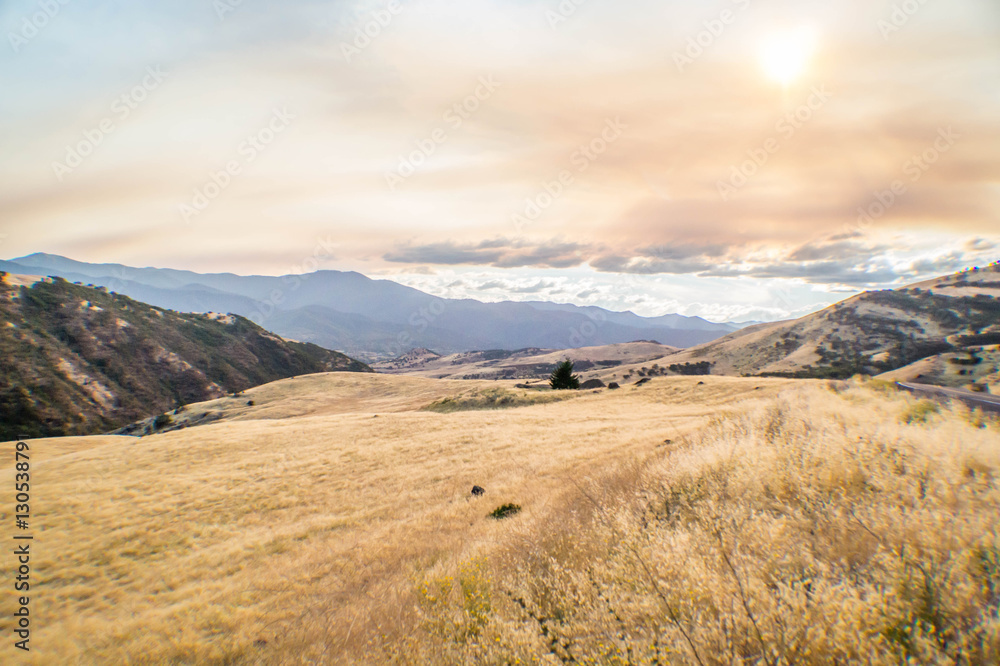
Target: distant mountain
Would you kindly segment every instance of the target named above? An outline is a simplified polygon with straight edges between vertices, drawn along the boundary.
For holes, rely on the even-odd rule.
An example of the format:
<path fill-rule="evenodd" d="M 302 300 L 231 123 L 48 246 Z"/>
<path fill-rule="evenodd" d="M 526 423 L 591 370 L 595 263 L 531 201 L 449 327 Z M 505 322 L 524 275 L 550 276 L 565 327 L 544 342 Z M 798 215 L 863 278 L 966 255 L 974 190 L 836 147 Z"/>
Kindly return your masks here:
<path fill-rule="evenodd" d="M 289 376 L 328 371 L 372 372 L 369 367 L 342 354 L 313 345 L 283 340 L 244 318 L 232 315 L 184 314 L 157 308 L 121 295 L 110 294 L 104 289 L 75 285 L 61 279 L 40 279 L 0 273 L 0 439 L 99 433 L 186 403 L 218 397 Z"/>
<path fill-rule="evenodd" d="M 944 362 L 956 367 L 957 377 L 992 377 L 997 370 L 990 362 L 1000 342 L 1000 263 L 983 268 L 971 270 L 898 289 L 867 292 L 797 320 L 752 326 L 709 343 L 697 346 L 661 360 L 660 364 L 710 363 L 712 374 L 771 375 L 801 377 L 848 377 L 858 373 L 875 375 L 890 372 L 942 354 Z M 947 375 L 925 363 L 927 377 Z M 959 374 L 964 363 L 973 373 Z M 921 370 L 899 376 L 920 377 Z"/>
<path fill-rule="evenodd" d="M 303 275 L 267 276 L 240 276 L 232 274 L 204 274 L 170 269 L 135 268 L 117 264 L 89 264 L 54 255 L 34 254 L 9 261 L 0 261 L 0 270 L 42 276 L 54 275 L 75 282 L 95 284 L 160 307 L 193 312 L 219 311 L 239 314 L 283 336 L 303 340 L 368 360 L 395 358 L 414 348 L 425 347 L 444 354 L 486 349 L 518 349 L 530 347 L 559 349 L 648 340 L 682 348 L 710 341 L 739 329 L 738 325 L 712 323 L 700 318 L 675 315 L 646 318 L 627 312 L 612 312 L 601 308 L 537 302 L 484 303 L 469 299 L 442 299 L 391 281 L 371 279 L 356 272 L 322 271 Z"/>
<path fill-rule="evenodd" d="M 689 317 L 677 314 L 669 314 L 650 318 L 642 317 L 631 312 L 611 312 L 595 306 L 577 306 L 565 304 L 557 304 L 545 302 L 529 302 L 528 304 L 540 310 L 559 310 L 567 312 L 582 311 L 595 321 L 605 320 L 616 324 L 644 329 L 661 328 L 668 328 L 680 331 L 705 331 L 716 332 L 723 326 L 731 330 L 737 329 L 741 325 L 735 324 L 729 324 L 721 325 L 716 323 L 710 322 L 700 317 Z"/>

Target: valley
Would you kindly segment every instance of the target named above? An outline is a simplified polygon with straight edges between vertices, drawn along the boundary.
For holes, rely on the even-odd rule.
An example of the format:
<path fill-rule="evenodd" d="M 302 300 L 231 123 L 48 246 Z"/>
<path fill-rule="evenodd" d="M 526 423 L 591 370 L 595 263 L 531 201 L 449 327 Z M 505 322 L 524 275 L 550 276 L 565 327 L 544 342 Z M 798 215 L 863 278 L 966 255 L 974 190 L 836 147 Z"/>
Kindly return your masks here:
<path fill-rule="evenodd" d="M 57 278 L 4 275 L 8 344 L 18 371 L 4 378 L 37 414 L 43 395 L 75 395 L 83 411 L 122 399 L 122 387 L 162 388 L 129 411 L 107 411 L 89 436 L 30 437 L 37 614 L 31 663 L 433 663 L 624 662 L 724 663 L 703 655 L 765 654 L 815 665 L 860 658 L 889 665 L 907 656 L 936 661 L 969 649 L 983 665 L 999 653 L 991 591 L 1000 581 L 988 525 L 996 516 L 1000 423 L 994 415 L 996 304 L 993 268 L 896 291 L 867 293 L 800 320 L 753 326 L 688 350 L 645 340 L 568 349 L 532 348 L 441 354 L 422 347 L 372 368 L 339 353 L 279 337 L 233 314 L 181 314 Z M 921 561 L 938 572 L 945 615 L 918 622 L 924 597 L 908 592 L 906 548 L 922 551 Z M 547 376 L 562 360 L 571 359 L 585 390 L 549 390 Z M 863 583 L 840 568 L 844 557 L 866 572 Z M 851 598 L 850 629 L 831 621 Z M 919 525 L 906 528 L 905 506 L 919 507 Z M 751 594 L 756 611 L 743 613 L 733 604 Z M 15 471 L 9 458 L 0 471 L 11 482 Z M 936 541 L 945 516 L 950 526 L 944 542 Z M 916 496 L 916 479 L 935 479 Z M 803 575 L 818 586 L 803 594 Z M 113 370 L 125 358 L 132 373 Z"/>
<path fill-rule="evenodd" d="M 635 629 L 620 641 L 600 617 L 600 598 L 586 592 L 557 635 L 571 641 L 568 653 L 600 661 L 629 650 L 674 652 L 679 663 L 694 663 L 677 626 L 661 614 L 657 644 L 635 644 L 650 620 L 634 604 L 650 593 L 641 570 L 627 569 L 639 597 L 622 597 L 611 568 L 626 551 L 607 552 L 606 520 L 627 531 L 614 539 L 640 547 L 633 523 L 657 507 L 657 493 L 699 493 L 705 505 L 670 498 L 667 508 L 727 506 L 725 483 L 750 484 L 738 470 L 798 487 L 793 496 L 773 485 L 774 498 L 732 504 L 737 513 L 755 506 L 794 511 L 807 498 L 836 490 L 865 524 L 899 543 L 925 544 L 948 489 L 938 485 L 922 503 L 920 529 L 896 534 L 894 511 L 857 492 L 862 477 L 888 491 L 887 461 L 856 462 L 838 442 L 865 433 L 892 444 L 915 463 L 936 455 L 938 474 L 973 474 L 958 486 L 971 503 L 958 515 L 946 512 L 955 539 L 995 518 L 995 472 L 1000 472 L 999 427 L 957 407 L 924 409 L 924 401 L 860 382 L 714 377 L 666 377 L 616 390 L 570 392 L 562 401 L 530 403 L 546 393 L 518 390 L 511 381 L 461 381 L 360 373 L 321 373 L 269 383 L 231 397 L 187 406 L 186 412 L 219 414 L 213 423 L 143 437 L 107 436 L 31 439 L 36 580 L 32 588 L 39 619 L 29 663 L 298 663 L 304 658 L 330 663 L 409 663 L 552 659 L 554 649 L 516 600 L 523 594 L 531 614 L 579 594 L 559 576 L 592 574 Z M 810 620 L 826 632 L 810 632 L 811 657 L 797 660 L 817 664 L 877 647 L 875 663 L 891 663 L 903 645 L 879 642 L 880 621 L 865 620 L 866 631 L 846 639 L 821 613 Z M 803 426 L 821 434 L 827 462 L 815 478 L 797 476 L 777 481 L 769 447 L 779 445 L 794 461 Z M 498 391 L 527 396 L 520 405 L 505 409 L 430 411 L 435 402 Z M 872 566 L 887 551 L 845 522 L 858 566 Z M 678 570 L 653 555 L 647 565 L 671 578 L 671 596 L 709 570 Z M 788 531 L 767 549 L 777 559 L 800 552 L 802 535 Z M 695 637 L 703 652 L 723 637 L 702 619 Z M 692 475 L 659 487 L 658 476 L 676 468 L 676 474 L 707 474 L 696 492 Z M 765 551 L 748 550 L 739 556 L 740 568 L 772 561 Z M 498 521 L 487 514 L 508 502 L 522 508 L 516 516 Z M 893 472 L 894 493 L 910 493 L 908 472 Z M 720 570 L 713 596 L 738 595 Z M 780 609 L 758 606 L 765 626 L 781 621 Z M 976 575 L 975 569 L 953 569 L 947 586 Z M 817 574 L 834 586 L 840 573 Z M 682 629 L 695 610 L 684 604 Z M 564 575 L 544 564 L 557 557 Z M 0 659 L 10 659 L 10 644 L 2 644 Z M 14 474 L 8 457 L 0 478 Z M 486 489 L 480 498 L 469 493 L 474 484 Z M 535 584 L 552 585 L 546 598 Z"/>
<path fill-rule="evenodd" d="M 562 402 L 506 410 L 464 411 L 445 415 L 421 410 L 435 400 L 470 390 L 513 389 L 510 382 L 463 382 L 353 373 L 329 373 L 284 380 L 245 391 L 240 401 L 254 400 L 253 408 L 226 410 L 227 399 L 187 406 L 189 412 L 220 410 L 224 418 L 208 425 L 143 437 L 71 437 L 31 440 L 37 530 L 44 543 L 37 561 L 39 613 L 46 618 L 37 634 L 37 663 L 135 660 L 200 662 L 263 657 L 279 663 L 283 654 L 359 649 L 373 632 L 404 627 L 397 605 L 412 593 L 412 577 L 437 562 L 491 548 L 512 536 L 511 527 L 485 518 L 495 506 L 509 500 L 526 507 L 516 526 L 543 525 L 573 497 L 576 484 L 622 462 L 657 454 L 665 439 L 677 440 L 706 422 L 719 408 L 744 395 L 763 400 L 790 385 L 790 380 L 768 380 L 760 392 L 745 379 L 716 378 L 705 387 L 692 380 L 628 392 L 580 393 Z M 468 495 L 474 483 L 486 487 L 486 496 L 473 502 Z M 10 619 L 2 619 L 0 630 L 8 632 Z M 2 476 L 14 473 L 7 461 Z"/>

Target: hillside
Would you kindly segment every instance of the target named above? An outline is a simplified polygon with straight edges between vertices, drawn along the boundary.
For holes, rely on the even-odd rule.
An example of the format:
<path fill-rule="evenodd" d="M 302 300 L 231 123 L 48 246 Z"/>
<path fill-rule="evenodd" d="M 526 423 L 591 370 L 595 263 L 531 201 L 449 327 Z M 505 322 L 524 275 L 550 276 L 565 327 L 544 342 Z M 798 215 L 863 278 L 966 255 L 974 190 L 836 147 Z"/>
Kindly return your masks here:
<path fill-rule="evenodd" d="M 897 370 L 926 358 L 947 354 L 969 358 L 1000 346 L 1000 263 L 987 267 L 940 278 L 901 289 L 866 292 L 797 320 L 752 326 L 709 343 L 697 346 L 660 360 L 660 364 L 710 363 L 712 374 L 767 375 L 844 378 L 858 373 L 877 374 Z M 992 367 L 987 362 L 980 372 Z"/>
<path fill-rule="evenodd" d="M 0 366 L 0 439 L 103 432 L 186 403 L 209 399 L 289 376 L 335 370 L 370 372 L 368 367 L 342 354 L 311 345 L 283 340 L 238 315 L 186 314 L 160 309 L 105 290 L 71 284 L 63 280 L 0 274 Z"/>
<path fill-rule="evenodd" d="M 72 437 L 31 441 L 34 529 L 43 531 L 46 546 L 32 565 L 45 574 L 31 590 L 47 604 L 45 618 L 31 634 L 36 663 L 284 663 L 311 659 L 317 663 L 357 663 L 339 656 L 360 649 L 381 625 L 396 624 L 401 605 L 412 609 L 413 574 L 505 535 L 510 526 L 485 517 L 498 504 L 513 500 L 525 507 L 518 524 L 544 523 L 547 511 L 564 504 L 574 478 L 582 479 L 633 455 L 648 455 L 667 438 L 692 429 L 747 392 L 749 379 L 714 378 L 708 388 L 688 379 L 648 392 L 577 392 L 562 402 L 513 409 L 438 413 L 422 409 L 441 398 L 474 390 L 513 389 L 512 382 L 453 381 L 375 374 L 328 373 L 283 380 L 247 390 L 243 396 L 187 405 L 185 413 L 225 412 L 216 423 L 144 437 Z M 0 461 L 0 481 L 13 483 L 13 456 Z M 766 394 L 772 396 L 792 382 L 768 379 Z M 11 663 L 11 641 L 0 643 L 0 663 Z M 474 483 L 487 489 L 481 502 L 467 499 Z M 0 632 L 10 633 L 10 613 L 0 617 Z"/>
<path fill-rule="evenodd" d="M 568 358 L 573 360 L 575 372 L 584 373 L 657 359 L 680 350 L 676 348 L 645 340 L 636 342 L 558 350 L 548 350 L 533 348 L 513 351 L 495 350 L 453 354 L 442 356 L 425 349 L 414 350 L 399 358 L 374 364 L 376 371 L 394 374 L 411 374 L 424 377 L 459 379 L 547 379 L 558 363 Z"/>
<path fill-rule="evenodd" d="M 0 270 L 37 276 L 59 276 L 68 280 L 96 284 L 155 306 L 188 312 L 229 312 L 246 317 L 282 336 L 339 350 L 366 361 L 394 359 L 414 348 L 428 348 L 444 354 L 491 349 L 513 350 L 532 347 L 554 349 L 601 345 L 653 339 L 677 347 L 687 347 L 709 341 L 738 329 L 740 325 L 709 322 L 700 318 L 675 315 L 647 318 L 628 312 L 612 312 L 601 308 L 539 302 L 512 302 L 486 303 L 469 299 L 442 299 L 389 280 L 371 279 L 359 273 L 328 270 L 278 276 L 242 276 L 231 274 L 204 274 L 178 270 L 80 262 L 55 255 L 38 253 L 0 263 Z"/>
<path fill-rule="evenodd" d="M 977 391 L 984 391 L 1000 395 L 1000 344 L 986 347 L 973 346 L 962 351 L 933 355 L 897 369 L 880 374 L 878 378 L 891 381 L 915 382 L 953 388 L 962 388 Z"/>
<path fill-rule="evenodd" d="M 45 535 L 44 548 L 32 554 L 34 599 L 44 600 L 44 621 L 33 624 L 31 663 L 355 663 L 359 664 L 696 663 L 942 663 L 961 655 L 964 663 L 993 664 L 1000 653 L 995 631 L 1000 545 L 995 538 L 1000 429 L 960 409 L 950 410 L 864 383 L 722 377 L 670 377 L 616 391 L 576 392 L 564 400 L 498 410 L 432 412 L 430 404 L 470 392 L 514 391 L 513 382 L 455 381 L 374 374 L 327 373 L 282 380 L 186 408 L 191 414 L 220 413 L 216 423 L 139 438 L 102 436 L 31 440 L 33 529 Z M 507 502 L 522 507 L 514 517 L 496 521 L 489 514 Z M 13 455 L 0 462 L 0 483 L 13 484 Z M 0 661 L 14 663 L 12 641 L 0 644 Z M 13 617 L 5 612 L 0 632 L 10 634 Z M 486 489 L 479 499 L 469 493 L 474 483 Z"/>

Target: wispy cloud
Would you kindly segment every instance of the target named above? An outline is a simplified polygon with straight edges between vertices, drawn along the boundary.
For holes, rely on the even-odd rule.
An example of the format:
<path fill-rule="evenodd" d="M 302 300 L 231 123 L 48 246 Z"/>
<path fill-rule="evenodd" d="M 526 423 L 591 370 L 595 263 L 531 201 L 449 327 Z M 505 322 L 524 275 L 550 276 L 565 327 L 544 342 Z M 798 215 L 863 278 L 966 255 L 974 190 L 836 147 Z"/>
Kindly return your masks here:
<path fill-rule="evenodd" d="M 308 252 L 318 234 L 334 233 L 338 240 L 336 266 L 368 272 L 432 272 L 441 267 L 518 270 L 534 282 L 549 270 L 701 280 L 685 284 L 683 304 L 707 303 L 722 278 L 735 290 L 749 289 L 741 278 L 784 280 L 831 289 L 877 287 L 980 260 L 1000 244 L 1000 99 L 984 81 L 1000 80 L 1000 6 L 978 0 L 926 4 L 886 39 L 878 24 L 888 14 L 882 3 L 783 0 L 747 3 L 692 63 L 679 72 L 674 59 L 726 7 L 686 2 L 585 3 L 553 29 L 549 15 L 559 3 L 414 0 L 391 12 L 383 0 L 345 3 L 293 0 L 279 6 L 230 2 L 222 20 L 210 2 L 121 4 L 73 0 L 39 34 L 17 51 L 0 49 L 0 141 L 0 225 L 8 255 L 47 250 L 91 260 L 250 272 L 279 272 Z M 112 112 L 108 105 L 156 65 L 171 76 L 60 183 L 52 164 Z M 267 122 L 275 107 L 293 110 L 296 122 L 226 185 L 225 192 L 186 226 L 178 216 Z M 776 30 L 808 24 L 816 43 L 799 79 L 780 85 L 761 69 L 758 56 Z M 511 216 L 550 191 L 563 170 L 573 175 L 527 229 L 512 230 Z M 15 32 L 38 5 L 32 0 L 0 4 L 0 27 Z M 581 161 L 611 117 L 628 127 L 597 159 Z M 867 222 L 858 216 L 898 181 L 905 186 L 883 213 Z M 393 192 L 384 176 L 399 170 L 401 159 L 422 161 Z M 718 183 L 731 182 L 733 169 L 754 174 L 723 200 Z M 613 295 L 579 284 L 567 292 L 582 301 Z M 951 126 L 959 138 L 945 151 L 936 149 L 940 130 Z M 503 84 L 477 96 L 485 76 Z M 814 110 L 816 88 L 832 94 Z M 357 37 L 374 19 L 378 36 Z M 780 141 L 763 164 L 768 138 Z M 620 288 L 622 303 L 643 297 Z M 467 103 L 476 109 L 446 121 Z M 805 288 L 795 298 L 820 300 Z M 343 43 L 359 50 L 346 59 Z"/>

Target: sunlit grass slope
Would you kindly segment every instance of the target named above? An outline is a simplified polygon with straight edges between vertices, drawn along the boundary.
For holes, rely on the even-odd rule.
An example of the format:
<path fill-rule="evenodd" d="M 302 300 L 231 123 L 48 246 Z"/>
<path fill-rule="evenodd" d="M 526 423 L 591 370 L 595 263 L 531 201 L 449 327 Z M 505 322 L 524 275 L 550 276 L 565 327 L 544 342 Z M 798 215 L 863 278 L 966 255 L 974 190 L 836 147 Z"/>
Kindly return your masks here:
<path fill-rule="evenodd" d="M 979 415 L 896 394 L 883 382 L 796 385 L 778 397 L 732 405 L 713 416 L 703 428 L 641 463 L 635 460 L 579 485 L 575 500 L 552 510 L 542 525 L 510 526 L 500 545 L 436 567 L 415 582 L 417 632 L 371 643 L 371 659 L 401 663 L 524 664 L 995 664 L 1000 663 L 1000 427 Z"/>
<path fill-rule="evenodd" d="M 335 373 L 284 380 L 248 391 L 243 396 L 187 406 L 186 412 L 220 411 L 220 422 L 142 438 L 88 437 L 32 441 L 33 635 L 28 663 L 296 663 L 386 659 L 369 648 L 420 626 L 416 581 L 476 555 L 504 551 L 514 537 L 534 540 L 545 534 L 579 502 L 578 484 L 624 461 L 647 459 L 745 398 L 767 402 L 792 381 L 704 378 L 657 379 L 645 386 L 576 395 L 570 400 L 502 409 L 435 413 L 421 409 L 445 397 L 514 386 L 500 382 L 451 382 L 407 377 Z M 486 514 L 507 501 L 524 507 L 516 517 L 496 522 Z M 0 617 L 0 634 L 9 635 L 13 595 L 8 591 Z M 0 476 L 0 487 L 13 487 L 12 457 L 6 458 Z M 10 641 L 0 642 L 0 662 L 9 664 L 14 655 Z M 473 483 L 487 488 L 483 498 L 470 499 Z"/>

